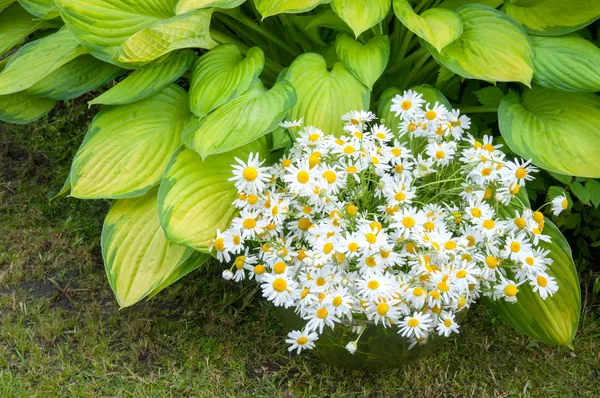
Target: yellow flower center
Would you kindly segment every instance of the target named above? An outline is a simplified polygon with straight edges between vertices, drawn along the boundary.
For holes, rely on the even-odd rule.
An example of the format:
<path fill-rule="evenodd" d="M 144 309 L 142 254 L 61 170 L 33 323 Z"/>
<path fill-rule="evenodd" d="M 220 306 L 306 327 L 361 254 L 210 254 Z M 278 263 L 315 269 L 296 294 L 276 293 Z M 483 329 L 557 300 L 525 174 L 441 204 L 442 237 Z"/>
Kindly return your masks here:
<path fill-rule="evenodd" d="M 481 175 L 484 176 L 488 176 L 492 173 L 492 169 L 490 168 L 483 168 L 481 171 Z"/>
<path fill-rule="evenodd" d="M 483 145 L 483 149 L 489 152 L 493 152 L 494 150 L 494 149 L 493 145 L 492 145 L 488 143 L 488 144 Z"/>
<path fill-rule="evenodd" d="M 359 245 L 355 242 L 350 242 L 348 245 L 348 250 L 351 252 L 356 252 L 358 249 Z"/>
<path fill-rule="evenodd" d="M 375 243 L 377 239 L 375 234 L 371 233 L 367 233 L 365 236 L 366 239 L 370 244 L 374 244 Z"/>
<path fill-rule="evenodd" d="M 323 176 L 328 183 L 331 184 L 335 183 L 337 179 L 336 173 L 330 170 L 328 170 L 323 173 Z"/>
<path fill-rule="evenodd" d="M 376 266 L 376 262 L 374 257 L 367 257 L 365 260 L 365 264 L 369 267 L 374 267 Z"/>
<path fill-rule="evenodd" d="M 349 173 L 355 173 L 357 172 L 357 168 L 354 166 L 349 166 L 348 168 L 347 166 L 346 172 Z"/>
<path fill-rule="evenodd" d="M 344 149 L 344 153 L 346 154 L 350 154 L 355 152 L 355 148 L 352 146 L 346 146 Z"/>
<path fill-rule="evenodd" d="M 516 285 L 514 284 L 509 284 L 505 286 L 504 290 L 504 294 L 509 297 L 514 297 L 518 293 L 518 289 Z"/>
<path fill-rule="evenodd" d="M 526 220 L 523 218 L 515 218 L 514 220 L 514 224 L 520 229 L 524 228 L 526 225 Z"/>
<path fill-rule="evenodd" d="M 497 259 L 493 256 L 488 256 L 485 260 L 486 265 L 491 269 L 495 269 L 497 267 L 498 263 Z"/>
<path fill-rule="evenodd" d="M 425 116 L 428 120 L 432 120 L 436 118 L 437 116 L 436 112 L 432 110 L 430 110 L 426 112 Z"/>
<path fill-rule="evenodd" d="M 287 283 L 285 279 L 281 278 L 278 278 L 274 280 L 272 285 L 274 290 L 278 292 L 282 292 L 286 290 L 287 288 Z"/>
<path fill-rule="evenodd" d="M 260 264 L 259 264 L 254 267 L 254 273 L 258 275 L 261 275 L 266 271 L 264 265 Z"/>
<path fill-rule="evenodd" d="M 445 158 L 445 153 L 443 151 L 439 150 L 437 152 L 436 150 L 435 156 L 437 159 L 441 159 Z"/>
<path fill-rule="evenodd" d="M 390 256 L 391 252 L 390 251 L 382 250 L 380 252 L 380 256 L 381 258 L 386 259 Z"/>
<path fill-rule="evenodd" d="M 527 176 L 527 172 L 525 168 L 518 168 L 515 173 L 515 175 L 518 179 L 522 179 L 526 177 Z"/>
<path fill-rule="evenodd" d="M 406 199 L 406 194 L 402 192 L 399 192 L 395 194 L 395 200 L 400 201 L 402 201 Z"/>
<path fill-rule="evenodd" d="M 374 290 L 378 289 L 379 285 L 379 282 L 375 280 L 372 280 L 368 282 L 368 288 L 372 290 Z"/>
<path fill-rule="evenodd" d="M 332 301 L 332 303 L 334 307 L 338 307 L 342 304 L 343 300 L 341 296 L 336 296 Z"/>
<path fill-rule="evenodd" d="M 567 209 L 568 207 L 568 200 L 566 199 L 564 199 L 561 204 L 563 209 Z"/>
<path fill-rule="evenodd" d="M 409 327 L 411 327 L 413 328 L 418 326 L 419 324 L 419 320 L 415 318 L 410 318 L 407 323 Z"/>
<path fill-rule="evenodd" d="M 258 173 L 256 169 L 252 167 L 248 167 L 244 169 L 243 174 L 243 178 L 247 181 L 251 182 L 255 180 L 258 176 Z"/>
<path fill-rule="evenodd" d="M 289 167 L 292 163 L 292 160 L 288 159 L 284 159 L 282 162 L 282 167 L 285 168 Z"/>
<path fill-rule="evenodd" d="M 251 229 L 255 227 L 256 225 L 256 220 L 251 218 L 247 218 L 249 219 L 245 219 L 243 223 L 243 227 L 246 229 Z"/>
<path fill-rule="evenodd" d="M 537 277 L 537 282 L 540 287 L 546 287 L 548 283 L 548 279 L 541 275 Z"/>
<path fill-rule="evenodd" d="M 489 219 L 490 220 L 485 220 L 483 223 L 483 227 L 486 229 L 490 230 L 494 228 L 495 224 L 495 222 L 493 220 Z"/>
<path fill-rule="evenodd" d="M 411 109 L 412 105 L 412 102 L 407 100 L 406 100 L 401 103 L 401 108 L 406 111 L 407 110 Z"/>
<path fill-rule="evenodd" d="M 320 137 L 319 134 L 315 133 L 312 134 L 308 137 L 309 141 L 314 142 L 318 141 Z"/>
<path fill-rule="evenodd" d="M 296 343 L 301 346 L 306 344 L 308 342 L 308 338 L 304 336 L 302 336 L 297 339 Z"/>
<path fill-rule="evenodd" d="M 451 250 L 455 249 L 457 245 L 455 241 L 450 240 L 445 243 L 444 246 L 446 250 Z"/>
<path fill-rule="evenodd" d="M 538 223 L 540 223 L 544 221 L 544 217 L 542 213 L 538 211 L 535 211 L 532 216 L 533 216 L 533 219 Z"/>
<path fill-rule="evenodd" d="M 510 243 L 510 248 L 512 252 L 517 253 L 520 251 L 521 247 L 520 243 L 515 241 L 514 241 Z"/>
<path fill-rule="evenodd" d="M 223 251 L 225 247 L 224 246 L 224 239 L 222 238 L 217 238 L 214 243 L 215 249 L 218 251 Z"/>
<path fill-rule="evenodd" d="M 276 274 L 280 274 L 284 273 L 286 268 L 286 264 L 283 262 L 278 262 L 274 265 L 273 269 Z"/>
<path fill-rule="evenodd" d="M 449 289 L 449 287 L 447 283 L 443 281 L 437 284 L 437 288 L 441 291 L 443 292 L 447 292 Z"/>
<path fill-rule="evenodd" d="M 386 315 L 389 310 L 389 305 L 386 303 L 380 303 L 377 307 L 377 313 L 382 316 Z"/>
<path fill-rule="evenodd" d="M 435 226 L 434 222 L 428 221 L 423 224 L 425 230 L 430 231 L 434 230 Z"/>
<path fill-rule="evenodd" d="M 467 271 L 463 269 L 459 270 L 456 274 L 456 277 L 461 279 L 466 277 L 467 275 Z"/>
<path fill-rule="evenodd" d="M 422 296 L 425 292 L 424 291 L 421 287 L 416 287 L 413 291 L 413 295 L 418 297 Z"/>
<path fill-rule="evenodd" d="M 301 218 L 298 222 L 298 228 L 303 231 L 307 231 L 311 226 L 312 224 L 310 220 L 306 218 Z"/>
<path fill-rule="evenodd" d="M 328 312 L 327 309 L 323 308 L 319 308 L 316 313 L 317 317 L 321 319 L 323 319 L 327 317 L 328 316 Z"/>
<path fill-rule="evenodd" d="M 405 216 L 402 222 L 402 223 L 405 228 L 411 228 L 415 226 L 415 221 L 413 217 L 407 216 L 406 218 Z"/>
<path fill-rule="evenodd" d="M 324 286 L 326 284 L 326 280 L 322 277 L 318 277 L 316 281 L 316 285 L 322 287 L 320 286 Z"/>
<path fill-rule="evenodd" d="M 357 211 L 358 210 L 356 206 L 352 204 L 349 204 L 347 207 L 347 211 L 348 215 L 353 217 L 354 216 L 356 215 Z"/>
<path fill-rule="evenodd" d="M 472 209 L 471 210 L 471 214 L 472 216 L 477 218 L 481 217 L 482 214 L 480 209 L 478 208 L 474 208 Z"/>
<path fill-rule="evenodd" d="M 326 254 L 330 254 L 333 249 L 334 245 L 330 242 L 329 242 L 325 244 L 323 248 L 323 252 Z"/>

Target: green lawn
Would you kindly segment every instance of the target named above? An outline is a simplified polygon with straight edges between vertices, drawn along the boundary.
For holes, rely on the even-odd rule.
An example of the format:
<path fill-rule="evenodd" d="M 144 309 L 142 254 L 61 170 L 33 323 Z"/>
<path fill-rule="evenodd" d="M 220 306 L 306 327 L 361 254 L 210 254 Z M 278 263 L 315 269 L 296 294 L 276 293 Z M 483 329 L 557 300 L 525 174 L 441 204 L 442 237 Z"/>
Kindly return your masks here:
<path fill-rule="evenodd" d="M 222 280 L 218 268 L 200 270 L 160 294 L 154 299 L 123 310 L 118 308 L 105 277 L 99 246 L 102 219 L 109 206 L 108 201 L 85 202 L 66 197 L 50 203 L 49 198 L 59 191 L 68 172 L 71 159 L 91 117 L 83 101 L 54 112 L 50 118 L 28 127 L 0 124 L 0 397 L 110 396 L 277 396 L 426 397 L 449 396 L 600 396 L 600 316 L 586 306 L 573 351 L 538 344 L 518 334 L 481 307 L 473 309 L 461 335 L 418 363 L 393 371 L 369 374 L 328 365 L 309 355 L 296 356 L 287 354 L 283 330 L 251 284 L 242 287 Z"/>

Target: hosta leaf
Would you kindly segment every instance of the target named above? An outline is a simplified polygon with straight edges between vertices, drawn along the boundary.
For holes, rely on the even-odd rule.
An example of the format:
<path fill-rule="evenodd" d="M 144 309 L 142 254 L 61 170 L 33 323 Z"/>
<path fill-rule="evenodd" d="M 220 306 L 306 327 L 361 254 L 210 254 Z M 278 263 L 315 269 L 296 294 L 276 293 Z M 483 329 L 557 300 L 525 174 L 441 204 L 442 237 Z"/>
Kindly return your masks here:
<path fill-rule="evenodd" d="M 147 296 L 160 286 L 179 267 L 193 254 L 192 250 L 183 246 L 177 245 L 168 241 L 158 219 L 157 188 L 140 197 L 115 201 L 105 219 L 101 239 L 102 253 L 109 282 L 120 306 L 125 307 L 131 306 Z"/>
<path fill-rule="evenodd" d="M 66 100 L 76 98 L 85 93 L 94 90 L 120 75 L 125 71 L 117 66 L 101 61 L 90 55 L 83 55 L 71 61 L 50 74 L 26 90 L 31 95 L 56 100 Z"/>
<path fill-rule="evenodd" d="M 331 2 L 331 0 L 254 0 L 254 3 L 257 9 L 263 18 L 281 13 L 299 13 L 309 11 L 321 4 Z"/>
<path fill-rule="evenodd" d="M 581 308 L 580 290 L 578 276 L 568 243 L 560 231 L 550 220 L 546 219 L 543 233 L 552 237 L 551 243 L 539 242 L 542 248 L 549 251 L 548 257 L 554 261 L 548 268 L 548 274 L 556 279 L 559 289 L 553 296 L 543 300 L 532 289 L 528 283 L 520 285 L 516 303 L 508 303 L 503 300 L 492 301 L 486 299 L 486 305 L 494 310 L 505 321 L 522 333 L 537 340 L 550 344 L 562 345 L 571 347 L 578 325 Z"/>
<path fill-rule="evenodd" d="M 211 155 L 227 152 L 240 147 L 265 135 L 277 128 L 287 113 L 296 103 L 296 94 L 291 84 L 285 80 L 279 80 L 272 89 L 267 91 L 259 80 L 247 91 L 234 100 L 222 106 L 202 119 L 193 118 L 182 133 L 182 139 L 185 145 L 197 152 L 204 159 Z"/>
<path fill-rule="evenodd" d="M 265 60 L 264 53 L 259 47 L 254 47 L 248 50 L 245 58 L 238 47 L 232 44 L 227 44 L 219 46 L 203 55 L 195 64 L 190 84 L 190 108 L 196 116 L 203 117 L 220 106 L 236 98 L 247 90 L 255 83 L 263 69 Z"/>
<path fill-rule="evenodd" d="M 384 91 L 381 95 L 377 104 L 377 114 L 379 121 L 392 130 L 393 134 L 397 137 L 399 136 L 400 124 L 398 119 L 395 115 L 390 109 L 392 104 L 392 100 L 398 95 L 402 95 L 403 91 L 395 87 L 390 87 Z"/>
<path fill-rule="evenodd" d="M 18 0 L 22 7 L 31 14 L 39 18 L 44 19 L 50 19 L 58 17 L 59 15 L 58 9 L 55 4 L 53 0 Z"/>
<path fill-rule="evenodd" d="M 0 0 L 0 12 L 4 11 L 6 9 L 17 0 Z"/>
<path fill-rule="evenodd" d="M 214 8 L 229 9 L 237 7 L 245 2 L 247 0 L 178 0 L 176 8 L 176 14 L 182 14 L 192 10 L 210 8 Z"/>
<path fill-rule="evenodd" d="M 480 4 L 494 8 L 496 8 L 504 3 L 504 0 L 445 0 L 436 7 L 455 10 L 463 6 L 471 4 Z"/>
<path fill-rule="evenodd" d="M 345 66 L 358 80 L 371 89 L 375 83 L 384 72 L 388 63 L 390 55 L 390 43 L 387 35 L 374 36 L 364 45 L 345 34 L 338 34 L 336 41 L 336 51 L 339 58 Z"/>
<path fill-rule="evenodd" d="M 20 49 L 11 59 L 0 75 L 0 95 L 15 93 L 27 89 L 63 65 L 86 52 L 85 48 L 82 47 L 68 30 L 63 30 L 27 44 Z"/>
<path fill-rule="evenodd" d="M 313 16 L 306 26 L 306 29 L 316 29 L 322 27 L 329 28 L 340 32 L 344 32 L 349 34 L 353 34 L 352 29 L 330 8 L 326 8 L 317 14 Z"/>
<path fill-rule="evenodd" d="M 600 164 L 597 159 L 600 148 L 600 132 L 597 127 L 600 119 L 600 98 L 592 94 L 558 92 L 537 86 L 531 90 L 526 91 L 521 99 L 516 93 L 510 93 L 502 100 L 498 113 L 500 130 L 509 147 L 520 156 L 533 159 L 534 164 L 544 169 L 562 174 L 596 178 L 600 177 Z"/>
<path fill-rule="evenodd" d="M 452 108 L 451 104 L 448 100 L 439 90 L 432 86 L 425 84 L 421 84 L 423 85 L 414 86 L 410 88 L 412 90 L 422 94 L 425 101 L 433 105 L 437 102 L 445 106 L 449 110 L 453 109 Z"/>
<path fill-rule="evenodd" d="M 174 52 L 136 70 L 112 88 L 88 103 L 91 105 L 97 104 L 110 105 L 119 105 L 132 103 L 141 100 L 158 92 L 178 79 L 190 68 L 196 58 L 195 53 L 191 50 L 184 50 L 186 51 Z"/>
<path fill-rule="evenodd" d="M 233 182 L 227 180 L 233 175 L 231 165 L 235 163 L 235 158 L 247 159 L 250 153 L 259 153 L 261 159 L 267 159 L 269 155 L 267 140 L 263 137 L 233 151 L 211 156 L 204 160 L 195 152 L 187 148 L 183 147 L 174 155 L 167 167 L 159 192 L 159 207 L 160 221 L 170 241 L 191 247 L 197 250 L 207 252 L 216 234 L 217 229 L 224 231 L 236 213 L 236 209 L 231 205 L 238 194 Z"/>
<path fill-rule="evenodd" d="M 388 14 L 391 8 L 391 0 L 371 0 L 367 1 L 359 0 L 333 0 L 331 6 L 334 11 L 352 30 L 357 38 L 362 33 L 376 25 L 384 19 Z"/>
<path fill-rule="evenodd" d="M 118 53 L 118 61 L 130 64 L 144 64 L 150 62 L 167 53 L 181 48 L 196 48 L 211 49 L 218 44 L 210 37 L 209 28 L 212 13 L 212 9 L 207 10 L 196 10 L 167 19 L 138 32 L 124 42 Z"/>
<path fill-rule="evenodd" d="M 150 292 L 147 297 L 151 298 L 155 296 L 163 290 L 176 282 L 193 271 L 199 268 L 210 260 L 211 256 L 208 254 L 194 251 L 192 255 L 186 260 L 178 265 L 164 281 L 157 287 Z"/>
<path fill-rule="evenodd" d="M 89 49 L 93 55 L 107 62 L 111 61 L 123 43 L 129 38 L 141 30 L 174 16 L 174 8 L 178 0 L 55 0 L 61 15 L 67 27 L 85 47 Z"/>
<path fill-rule="evenodd" d="M 564 91 L 574 91 L 593 92 L 600 91 L 600 49 L 592 43 L 582 38 L 575 36 L 553 37 L 531 36 L 534 49 L 534 65 L 535 69 L 533 82 L 548 88 Z"/>
<path fill-rule="evenodd" d="M 463 29 L 463 23 L 458 14 L 453 11 L 442 8 L 436 8 L 428 9 L 420 15 L 416 14 L 407 0 L 394 0 L 394 10 L 396 15 L 405 26 L 415 34 L 429 43 L 438 51 L 438 52 L 462 35 Z"/>
<path fill-rule="evenodd" d="M 50 22 L 38 20 L 21 7 L 18 3 L 14 3 L 0 14 L 0 55 L 5 53 L 16 45 L 22 42 L 28 36 L 37 30 L 53 26 Z"/>
<path fill-rule="evenodd" d="M 504 11 L 515 20 L 522 25 L 528 32 L 539 35 L 560 35 L 576 31 L 590 24 L 600 17 L 600 2 L 597 0 L 512 0 L 506 4 Z"/>
<path fill-rule="evenodd" d="M 109 198 L 123 198 L 141 196 L 159 183 L 166 165 L 172 155 L 181 144 L 180 135 L 191 114 L 187 107 L 187 93 L 175 85 L 171 85 L 159 93 L 133 104 L 106 108 L 95 117 L 90 126 L 83 142 L 73 160 L 71 171 L 72 196 L 84 199 Z"/>
<path fill-rule="evenodd" d="M 436 51 L 431 45 L 425 43 L 430 51 L 437 61 L 455 73 L 464 77 L 494 82 L 514 81 L 529 85 L 533 74 L 533 52 L 530 40 L 524 30 L 507 15 L 497 10 L 481 5 L 471 5 L 460 8 L 457 12 L 464 23 L 463 34 L 440 52 Z"/>
<path fill-rule="evenodd" d="M 291 82 L 296 91 L 298 99 L 296 104 L 287 117 L 290 120 L 298 120 L 304 117 L 304 125 L 317 127 L 329 134 L 339 135 L 343 134 L 343 123 L 340 117 L 349 112 L 355 110 L 368 110 L 370 103 L 370 90 L 357 80 L 345 67 L 341 62 L 336 63 L 329 72 L 325 59 L 321 56 L 313 53 L 308 53 L 302 55 L 295 60 L 289 68 L 286 75 L 286 79 Z"/>
<path fill-rule="evenodd" d="M 34 97 L 24 92 L 13 93 L 15 94 L 0 95 L 0 121 L 11 123 L 20 124 L 30 123 L 46 115 L 55 106 L 56 101 L 47 99 Z"/>

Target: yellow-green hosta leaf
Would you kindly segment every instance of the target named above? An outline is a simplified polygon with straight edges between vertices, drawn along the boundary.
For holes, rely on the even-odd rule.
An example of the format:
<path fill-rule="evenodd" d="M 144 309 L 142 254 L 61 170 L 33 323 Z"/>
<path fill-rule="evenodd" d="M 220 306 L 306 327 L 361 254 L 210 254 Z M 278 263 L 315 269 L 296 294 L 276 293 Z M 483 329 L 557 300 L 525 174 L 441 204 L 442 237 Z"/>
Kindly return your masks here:
<path fill-rule="evenodd" d="M 67 27 L 85 47 L 89 49 L 93 55 L 107 62 L 111 62 L 122 44 L 129 38 L 138 32 L 155 24 L 174 16 L 174 8 L 178 0 L 55 0 L 61 16 Z"/>
<path fill-rule="evenodd" d="M 185 145 L 197 152 L 204 159 L 211 155 L 227 152 L 240 147 L 265 135 L 276 129 L 287 113 L 296 104 L 296 94 L 292 85 L 288 81 L 281 79 L 275 84 L 272 89 L 267 91 L 259 80 L 248 90 L 232 101 L 220 107 L 203 118 L 193 118 L 185 128 L 182 134 L 182 139 Z"/>
<path fill-rule="evenodd" d="M 523 334 L 548 344 L 553 344 L 571 347 L 578 326 L 581 308 L 580 286 L 577 272 L 568 243 L 560 231 L 550 220 L 546 219 L 543 233 L 552 237 L 551 243 L 539 242 L 542 248 L 549 251 L 548 257 L 554 261 L 548 268 L 548 274 L 556 279 L 559 289 L 554 295 L 544 300 L 535 292 L 527 282 L 519 287 L 516 303 L 508 303 L 503 300 L 492 301 L 486 299 L 486 305 L 499 314 L 501 318 Z"/>
<path fill-rule="evenodd" d="M 254 0 L 255 6 L 263 18 L 282 13 L 299 13 L 309 11 L 321 4 L 332 2 L 330 0 Z"/>
<path fill-rule="evenodd" d="M 25 124 L 30 123 L 44 116 L 54 108 L 56 101 L 48 99 L 34 97 L 25 92 L 19 92 L 14 94 L 0 95 L 0 121 L 18 124 Z"/>
<path fill-rule="evenodd" d="M 176 7 L 176 14 L 182 14 L 192 10 L 201 9 L 212 8 L 229 9 L 237 7 L 245 2 L 247 0 L 179 0 Z"/>
<path fill-rule="evenodd" d="M 151 63 L 136 70 L 112 88 L 88 103 L 91 105 L 98 104 L 109 105 L 120 105 L 132 103 L 148 97 L 160 91 L 181 77 L 191 66 L 196 58 L 195 53 L 191 50 L 185 50 L 168 54 L 161 58 Z"/>
<path fill-rule="evenodd" d="M 323 27 L 329 28 L 337 31 L 347 33 L 351 35 L 353 32 L 351 28 L 330 8 L 326 8 L 317 14 L 310 17 L 312 18 L 307 23 L 305 29 L 308 30 L 314 30 Z"/>
<path fill-rule="evenodd" d="M 178 49 L 189 48 L 196 48 L 211 49 L 218 44 L 210 37 L 209 28 L 213 9 L 207 10 L 197 10 L 188 12 L 157 23 L 136 33 L 125 41 L 118 52 L 118 60 L 123 63 L 139 65 L 148 63 L 167 53 Z"/>
<path fill-rule="evenodd" d="M 52 19 L 58 17 L 59 15 L 58 9 L 55 4 L 53 0 L 18 0 L 22 7 L 26 10 L 31 14 L 39 18 L 44 19 Z"/>
<path fill-rule="evenodd" d="M 534 85 L 534 88 L 525 92 L 521 98 L 515 93 L 511 93 L 504 97 L 498 111 L 499 125 L 502 135 L 513 152 L 527 159 L 532 159 L 534 164 L 544 169 L 561 174 L 596 178 L 600 177 L 600 163 L 597 158 L 600 151 L 600 132 L 598 128 L 600 117 L 600 99 L 595 94 L 559 92 Z"/>
<path fill-rule="evenodd" d="M 394 8 L 395 14 L 406 27 L 416 35 L 432 45 L 438 52 L 455 40 L 460 37 L 463 31 L 463 24 L 461 18 L 453 11 L 442 8 L 436 8 L 428 9 L 420 15 L 416 14 L 407 0 L 394 0 Z"/>
<path fill-rule="evenodd" d="M 109 282 L 120 306 L 125 307 L 131 306 L 147 296 L 162 285 L 193 253 L 191 249 L 169 242 L 159 222 L 158 214 L 157 189 L 153 189 L 142 197 L 119 200 L 114 202 L 105 219 L 101 237 L 102 253 Z"/>
<path fill-rule="evenodd" d="M 434 105 L 436 102 L 445 106 L 449 110 L 453 109 L 449 101 L 443 94 L 443 93 L 434 87 L 426 84 L 421 85 L 414 86 L 410 88 L 410 89 L 419 93 L 423 95 L 422 99 L 431 104 Z"/>
<path fill-rule="evenodd" d="M 176 282 L 195 270 L 199 268 L 211 259 L 211 255 L 206 253 L 201 253 L 197 251 L 193 251 L 193 254 L 186 260 L 178 265 L 164 281 L 157 287 L 150 292 L 147 297 L 150 299 L 155 296 L 163 290 Z"/>
<path fill-rule="evenodd" d="M 534 73 L 533 82 L 548 88 L 564 91 L 571 91 L 594 92 L 600 91 L 600 49 L 589 41 L 577 36 L 549 37 L 545 36 L 531 36 L 534 49 Z"/>
<path fill-rule="evenodd" d="M 37 30 L 51 27 L 53 26 L 50 22 L 39 20 L 22 8 L 18 3 L 14 3 L 0 14 L 0 56 L 12 48 L 23 41 L 28 36 Z"/>
<path fill-rule="evenodd" d="M 297 102 L 288 115 L 287 120 L 298 120 L 304 117 L 304 125 L 318 127 L 328 134 L 341 135 L 343 131 L 343 123 L 341 119 L 344 114 L 354 110 L 368 110 L 370 103 L 370 90 L 353 76 L 341 62 L 336 63 L 330 71 L 325 60 L 320 54 L 308 53 L 298 57 L 289 68 L 286 75 L 286 79 L 291 82 L 297 92 Z"/>
<path fill-rule="evenodd" d="M 83 199 L 109 198 L 114 199 L 142 196 L 160 182 L 164 170 L 171 156 L 181 144 L 180 134 L 191 115 L 187 106 L 187 93 L 176 85 L 170 85 L 157 94 L 132 104 L 105 108 L 95 117 L 90 126 L 82 144 L 74 158 L 71 170 L 71 196 Z"/>
<path fill-rule="evenodd" d="M 334 11 L 352 30 L 357 37 L 365 31 L 373 27 L 383 20 L 388 14 L 391 8 L 391 0 L 371 0 L 367 1 L 361 0 L 333 0 L 330 5 Z"/>
<path fill-rule="evenodd" d="M 44 78 L 54 71 L 75 58 L 87 52 L 87 50 L 80 45 L 71 33 L 67 30 L 63 30 L 27 44 L 21 48 L 11 59 L 0 75 L 0 95 L 9 94 L 25 90 Z"/>
<path fill-rule="evenodd" d="M 504 3 L 504 0 L 445 0 L 436 7 L 455 10 L 463 6 L 471 4 L 479 4 L 491 7 L 496 8 Z"/>
<path fill-rule="evenodd" d="M 374 36 L 364 45 L 347 35 L 342 33 L 337 36 L 336 43 L 336 51 L 339 58 L 347 69 L 361 82 L 372 90 L 374 84 L 384 72 L 388 63 L 390 55 L 390 43 L 387 35 Z"/>
<path fill-rule="evenodd" d="M 258 47 L 249 48 L 245 58 L 238 47 L 232 44 L 225 44 L 217 47 L 200 57 L 194 66 L 190 86 L 190 109 L 196 116 L 201 118 L 220 106 L 236 98 L 250 88 L 256 81 L 263 70 L 265 59 L 264 52 Z"/>
<path fill-rule="evenodd" d="M 232 151 L 211 156 L 204 160 L 193 150 L 183 147 L 174 155 L 166 169 L 159 191 L 159 209 L 160 221 L 170 241 L 205 252 L 209 249 L 218 229 L 222 231 L 226 230 L 237 211 L 231 204 L 237 196 L 237 191 L 232 181 L 227 180 L 232 177 L 232 164 L 236 163 L 235 158 L 247 159 L 250 153 L 258 153 L 263 160 L 268 159 L 269 155 L 268 140 L 264 137 Z"/>
<path fill-rule="evenodd" d="M 6 9 L 17 0 L 0 0 L 0 12 L 4 11 Z"/>
<path fill-rule="evenodd" d="M 439 52 L 428 43 L 424 43 L 437 61 L 453 72 L 463 77 L 483 80 L 491 82 L 504 82 L 511 81 L 520 82 L 529 86 L 533 73 L 533 51 L 531 42 L 522 27 L 504 13 L 489 7 L 478 5 L 469 5 L 456 10 L 463 22 L 463 32 L 460 37 L 445 47 Z"/>
<path fill-rule="evenodd" d="M 512 0 L 506 4 L 504 11 L 510 16 L 524 27 L 528 32 L 539 35 L 560 35 L 576 31 L 592 23 L 600 17 L 600 1 L 596 0 Z"/>
<path fill-rule="evenodd" d="M 101 61 L 90 55 L 83 55 L 69 62 L 53 72 L 26 90 L 28 94 L 38 97 L 46 98 L 56 100 L 67 100 L 76 98 L 85 93 L 94 90 L 122 74 L 124 70 L 115 65 Z"/>

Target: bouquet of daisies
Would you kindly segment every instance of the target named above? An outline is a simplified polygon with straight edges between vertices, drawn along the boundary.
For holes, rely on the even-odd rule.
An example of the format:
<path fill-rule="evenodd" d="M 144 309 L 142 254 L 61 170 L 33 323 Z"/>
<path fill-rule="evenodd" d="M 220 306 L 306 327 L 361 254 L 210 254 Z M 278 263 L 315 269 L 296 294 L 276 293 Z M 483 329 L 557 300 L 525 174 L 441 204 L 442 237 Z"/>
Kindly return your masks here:
<path fill-rule="evenodd" d="M 544 220 L 542 213 L 527 208 L 519 199 L 520 190 L 536 170 L 529 161 L 509 160 L 488 135 L 480 142 L 468 134 L 470 119 L 439 104 L 426 104 L 420 93 L 408 91 L 393 100 L 392 110 L 399 119 L 399 134 L 395 135 L 368 111 L 352 112 L 344 116 L 344 135 L 336 137 L 311 126 L 301 128 L 301 121 L 283 124 L 297 139 L 282 160 L 269 168 L 256 156 L 237 160 L 232 177 L 239 194 L 233 205 L 241 211 L 226 231 L 219 231 L 212 247 L 220 261 L 233 264 L 223 274 L 226 279 L 241 280 L 254 279 L 261 285 L 263 296 L 277 306 L 292 307 L 305 322 L 305 328 L 289 333 L 290 350 L 312 349 L 323 330 L 341 324 L 355 326 L 356 339 L 348 343 L 347 349 L 354 353 L 367 320 L 383 328 L 394 328 L 414 343 L 424 343 L 432 335 L 448 336 L 459 332 L 458 313 L 465 310 L 482 295 L 514 303 L 521 284 L 529 284 L 544 299 L 558 291 L 556 281 L 545 272 L 552 262 L 538 244 L 551 238 L 543 234 Z"/>

